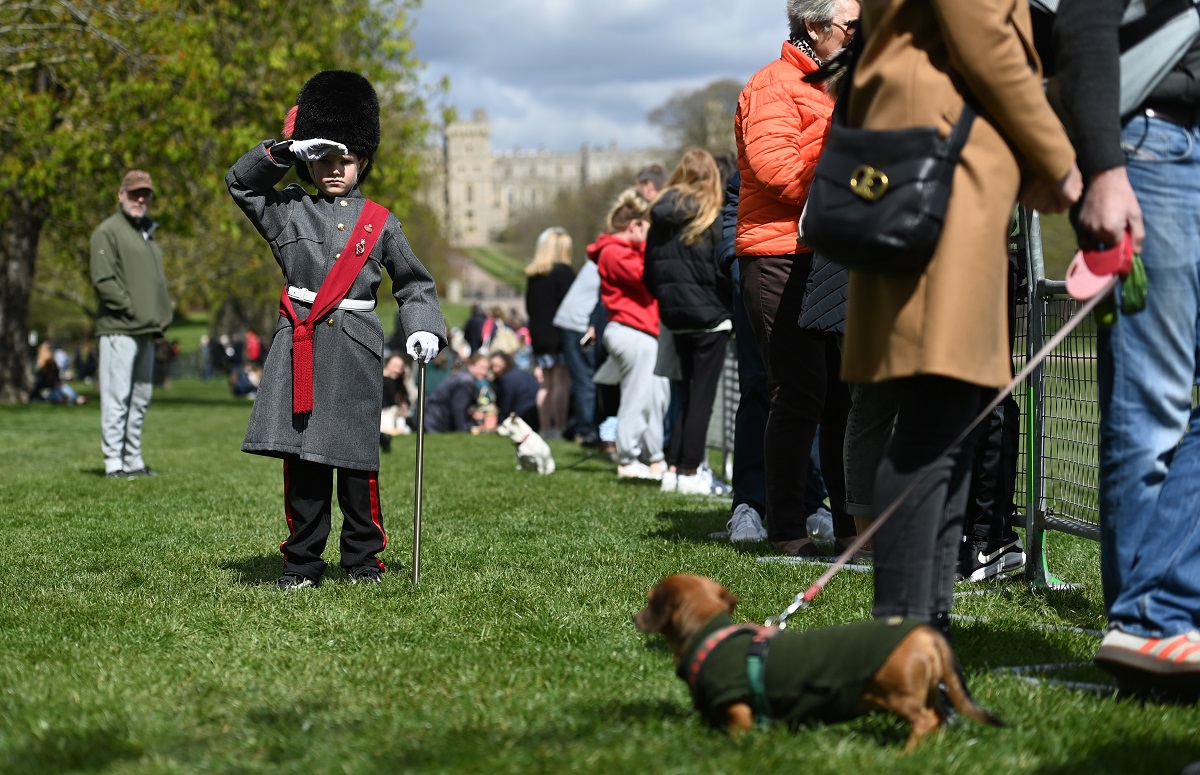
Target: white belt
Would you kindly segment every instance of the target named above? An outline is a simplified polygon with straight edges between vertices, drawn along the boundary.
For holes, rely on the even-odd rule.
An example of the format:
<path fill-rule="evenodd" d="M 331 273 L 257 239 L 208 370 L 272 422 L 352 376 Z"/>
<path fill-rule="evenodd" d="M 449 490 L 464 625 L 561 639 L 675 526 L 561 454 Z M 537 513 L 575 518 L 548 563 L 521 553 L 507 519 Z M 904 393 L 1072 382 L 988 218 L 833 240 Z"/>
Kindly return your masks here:
<path fill-rule="evenodd" d="M 374 310 L 376 306 L 376 302 L 372 300 L 361 300 L 343 299 L 337 306 L 338 309 L 364 311 L 370 311 Z M 317 293 L 304 287 L 288 286 L 287 291 L 289 298 L 311 304 L 316 300 Z"/>

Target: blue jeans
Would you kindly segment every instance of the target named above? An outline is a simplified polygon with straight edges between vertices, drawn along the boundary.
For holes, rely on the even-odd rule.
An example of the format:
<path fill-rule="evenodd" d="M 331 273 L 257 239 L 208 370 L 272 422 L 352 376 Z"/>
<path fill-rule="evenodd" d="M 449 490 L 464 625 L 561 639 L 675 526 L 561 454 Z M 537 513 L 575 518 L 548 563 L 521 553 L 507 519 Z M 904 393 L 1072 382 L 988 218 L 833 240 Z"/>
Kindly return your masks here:
<path fill-rule="evenodd" d="M 1200 415 L 1192 407 L 1192 387 L 1197 378 L 1200 313 L 1200 131 L 1194 126 L 1190 131 L 1162 119 L 1137 116 L 1125 123 L 1122 139 L 1129 177 L 1141 207 L 1147 233 L 1142 253 L 1149 284 L 1147 309 L 1132 315 L 1120 314 L 1111 329 L 1100 331 L 1098 365 L 1100 411 L 1100 480 L 1101 565 L 1104 597 L 1111 624 L 1141 637 L 1169 637 L 1197 628 L 1200 615 Z"/>
<path fill-rule="evenodd" d="M 764 457 L 764 436 L 770 401 L 767 386 L 767 374 L 742 297 L 740 262 L 735 259 L 731 265 L 733 285 L 733 323 L 739 381 L 740 396 L 735 418 L 732 483 L 734 508 L 742 504 L 748 504 L 764 517 L 766 510 L 766 479 Z"/>
<path fill-rule="evenodd" d="M 578 439 L 597 439 L 598 432 L 595 416 L 595 400 L 596 388 L 593 380 L 595 369 L 595 346 L 583 347 L 579 342 L 585 332 L 578 332 L 559 328 L 562 342 L 562 355 L 571 378 L 571 398 L 573 409 L 569 430 Z"/>

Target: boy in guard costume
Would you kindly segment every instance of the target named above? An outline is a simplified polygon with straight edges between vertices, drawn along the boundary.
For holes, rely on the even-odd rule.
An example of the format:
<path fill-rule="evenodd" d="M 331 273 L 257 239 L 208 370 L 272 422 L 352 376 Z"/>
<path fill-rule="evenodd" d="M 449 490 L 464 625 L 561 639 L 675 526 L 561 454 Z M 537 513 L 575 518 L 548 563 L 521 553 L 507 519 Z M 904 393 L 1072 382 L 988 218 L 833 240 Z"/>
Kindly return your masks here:
<path fill-rule="evenodd" d="M 330 532 L 334 470 L 343 522 L 340 541 L 341 565 L 352 582 L 379 582 L 386 566 L 378 556 L 387 543 L 378 496 L 378 427 L 382 404 L 381 365 L 385 336 L 374 310 L 383 271 L 390 275 L 409 354 L 429 362 L 445 344 L 446 325 L 439 308 L 434 281 L 410 249 L 397 217 L 363 196 L 359 187 L 369 172 L 380 138 L 378 97 L 370 83 L 358 73 L 331 70 L 318 73 L 305 84 L 285 121 L 282 141 L 266 140 L 249 151 L 227 172 L 226 183 L 233 198 L 269 245 L 285 276 L 278 321 L 242 448 L 250 453 L 280 457 L 284 460 L 285 511 L 289 534 L 280 547 L 285 559 L 279 589 L 317 587 L 327 564 L 321 558 Z M 315 196 L 296 183 L 278 191 L 276 186 L 294 165 L 300 178 L 317 187 Z"/>

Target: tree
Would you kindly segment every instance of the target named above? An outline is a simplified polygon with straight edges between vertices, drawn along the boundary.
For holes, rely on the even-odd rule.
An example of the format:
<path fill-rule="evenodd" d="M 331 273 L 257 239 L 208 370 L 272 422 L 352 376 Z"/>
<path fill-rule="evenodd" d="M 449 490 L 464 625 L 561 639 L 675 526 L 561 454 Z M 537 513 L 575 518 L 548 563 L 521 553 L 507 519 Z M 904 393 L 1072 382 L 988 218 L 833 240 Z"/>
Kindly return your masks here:
<path fill-rule="evenodd" d="M 693 147 L 705 149 L 714 154 L 731 153 L 735 150 L 733 120 L 742 84 L 732 79 L 724 79 L 712 82 L 697 90 L 689 92 L 677 92 L 664 104 L 650 111 L 647 118 L 650 123 L 661 128 L 669 143 L 680 152 Z"/>
<path fill-rule="evenodd" d="M 382 204 L 403 215 L 419 182 L 417 151 L 426 132 L 424 103 L 416 85 L 418 67 L 409 33 L 410 13 L 421 0 L 338 0 L 332 4 L 287 0 L 0 0 L 0 103 L 7 106 L 0 127 L 0 261 L 5 269 L 0 299 L 0 402 L 25 401 L 31 377 L 27 346 L 27 321 L 34 280 L 47 295 L 68 300 L 93 313 L 96 305 L 88 276 L 88 236 L 96 224 L 114 210 L 120 176 L 131 166 L 151 170 L 158 188 L 154 213 L 161 223 L 166 266 L 174 300 L 209 306 L 235 296 L 247 306 L 270 307 L 269 296 L 278 293 L 279 276 L 269 252 L 227 196 L 222 177 L 232 162 L 258 140 L 277 136 L 284 115 L 304 81 L 318 70 L 334 67 L 359 70 L 373 82 L 380 96 L 384 137 L 372 182 Z"/>

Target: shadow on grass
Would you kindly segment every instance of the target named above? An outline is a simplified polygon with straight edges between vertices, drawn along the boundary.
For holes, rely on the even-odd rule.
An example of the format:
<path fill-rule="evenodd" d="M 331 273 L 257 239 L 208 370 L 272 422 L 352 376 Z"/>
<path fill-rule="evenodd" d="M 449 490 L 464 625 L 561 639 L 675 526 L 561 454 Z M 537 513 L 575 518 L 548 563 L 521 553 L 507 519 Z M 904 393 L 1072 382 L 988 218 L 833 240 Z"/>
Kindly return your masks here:
<path fill-rule="evenodd" d="M 662 539 L 679 542 L 708 543 L 720 540 L 710 537 L 713 532 L 724 531 L 728 518 L 728 507 L 723 504 L 712 509 L 703 511 L 687 510 L 664 510 L 657 513 L 656 518 L 661 522 L 667 523 L 663 528 L 646 532 L 645 537 Z"/>
<path fill-rule="evenodd" d="M 142 748 L 130 740 L 127 729 L 112 725 L 89 729 L 72 728 L 49 731 L 36 737 L 30 735 L 26 744 L 13 750 L 8 757 L 0 759 L 0 771 L 29 775 L 71 772 L 103 772 L 116 768 L 119 763 L 138 760 L 145 754 Z"/>
<path fill-rule="evenodd" d="M 611 745 L 615 735 L 626 740 L 643 732 L 660 734 L 664 727 L 687 729 L 697 721 L 691 707 L 667 700 L 647 699 L 601 703 L 581 703 L 526 730 L 514 730 L 504 723 L 490 724 L 455 725 L 438 730 L 411 741 L 396 741 L 396 745 L 375 756 L 375 769 L 380 772 L 471 771 L 488 771 L 485 763 L 495 759 L 497 752 L 506 752 L 511 757 L 515 751 L 524 751 L 530 766 L 540 763 L 539 771 L 556 771 L 546 765 L 554 764 L 565 765 L 591 756 Z"/>
<path fill-rule="evenodd" d="M 1103 611 L 1102 604 L 1089 598 L 1085 590 L 1079 587 L 1073 587 L 1065 589 L 1058 589 L 1042 586 L 1032 586 L 1031 591 L 1042 600 L 1045 605 L 1055 610 L 1064 621 L 1079 621 L 1085 618 L 1103 618 Z"/>
<path fill-rule="evenodd" d="M 235 583 L 247 586 L 254 586 L 273 582 L 277 580 L 281 571 L 281 557 L 278 553 L 269 555 L 259 555 L 239 560 L 230 560 L 222 563 L 220 567 L 235 574 Z"/>
<path fill-rule="evenodd" d="M 1194 740 L 1163 740 L 1154 736 L 1149 730 L 1136 732 L 1130 729 L 1131 734 L 1145 735 L 1145 739 L 1123 739 L 1089 750 L 1085 753 L 1073 753 L 1070 761 L 1054 766 L 1044 766 L 1038 771 L 1043 775 L 1071 775 L 1087 773 L 1175 773 L 1192 763 L 1197 764 L 1197 768 L 1189 768 L 1186 772 L 1190 775 L 1200 771 L 1200 749 Z"/>

